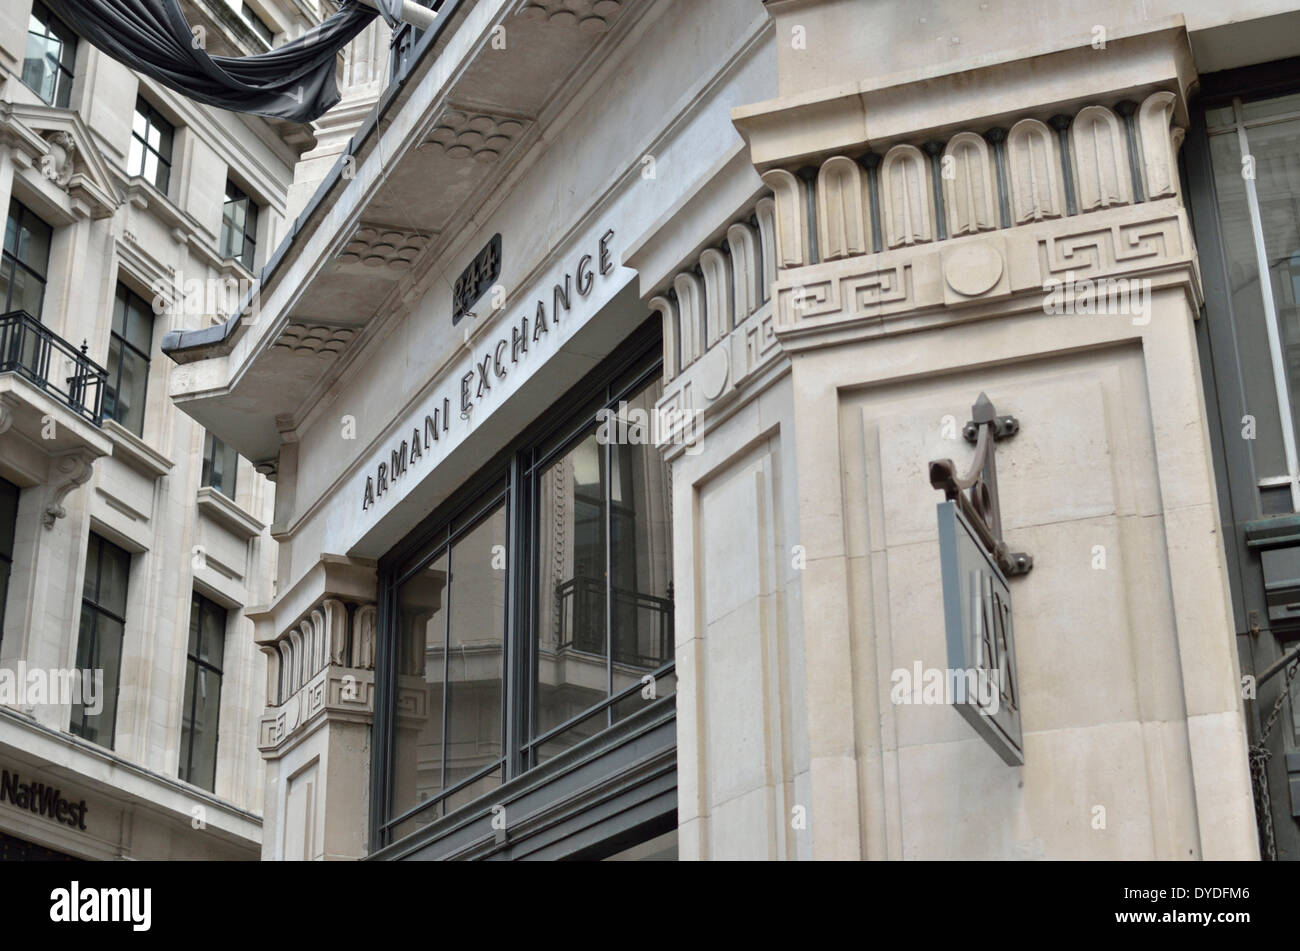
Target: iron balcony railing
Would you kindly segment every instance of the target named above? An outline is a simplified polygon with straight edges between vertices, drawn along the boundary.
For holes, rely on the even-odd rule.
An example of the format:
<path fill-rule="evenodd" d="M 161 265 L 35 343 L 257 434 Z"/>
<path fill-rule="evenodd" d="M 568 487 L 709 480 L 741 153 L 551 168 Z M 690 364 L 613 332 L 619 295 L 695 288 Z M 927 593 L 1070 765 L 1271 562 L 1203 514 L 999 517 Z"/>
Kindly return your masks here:
<path fill-rule="evenodd" d="M 673 658 L 673 599 L 615 587 L 611 606 L 613 618 L 613 662 L 636 667 L 654 668 Z M 556 585 L 556 595 L 560 610 L 559 648 L 601 655 L 605 654 L 605 586 L 602 579 L 579 576 Z"/>
<path fill-rule="evenodd" d="M 26 311 L 13 311 L 0 316 L 0 373 L 16 373 L 61 402 L 78 415 L 97 426 L 102 426 L 103 401 L 108 372 L 88 357 L 86 342 L 78 350 Z"/>

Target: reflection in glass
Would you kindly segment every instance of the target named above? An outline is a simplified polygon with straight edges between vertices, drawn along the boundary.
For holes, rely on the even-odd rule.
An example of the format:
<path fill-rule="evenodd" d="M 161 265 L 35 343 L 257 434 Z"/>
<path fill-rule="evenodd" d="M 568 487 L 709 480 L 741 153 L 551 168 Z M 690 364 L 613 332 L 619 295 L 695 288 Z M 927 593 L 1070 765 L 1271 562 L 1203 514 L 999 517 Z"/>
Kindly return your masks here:
<path fill-rule="evenodd" d="M 399 654 L 391 815 L 399 815 L 423 802 L 440 796 L 479 773 L 499 765 L 503 754 L 503 691 L 506 584 L 506 513 L 503 503 L 469 529 L 457 534 L 427 565 L 399 587 L 397 613 Z M 501 781 L 499 768 L 458 791 L 437 811 L 441 814 Z"/>
<path fill-rule="evenodd" d="M 452 577 L 447 669 L 447 743 L 445 787 L 450 788 L 502 759 L 502 699 L 506 582 L 506 513 L 503 505 L 454 542 L 451 549 Z"/>
<path fill-rule="evenodd" d="M 597 425 L 542 469 L 537 481 L 537 596 L 534 737 L 570 721 L 672 659 L 670 492 L 667 468 L 641 423 L 648 421 L 662 389 L 658 380 L 612 407 L 622 425 Z M 606 728 L 612 715 L 602 710 L 598 716 L 584 718 L 537 748 L 538 762 Z"/>
<path fill-rule="evenodd" d="M 1256 435 L 1252 442 L 1257 475 L 1261 478 L 1285 476 L 1288 470 L 1282 439 L 1282 425 L 1293 426 L 1300 410 L 1300 176 L 1300 118 L 1245 128 L 1250 162 L 1244 165 L 1239 130 L 1234 126 L 1209 137 L 1236 335 L 1243 359 L 1255 367 L 1270 367 L 1267 320 L 1260 278 L 1259 255 L 1251 219 L 1245 171 L 1251 166 L 1263 240 L 1263 255 L 1267 266 L 1290 394 L 1289 420 L 1280 418 L 1272 372 L 1246 373 L 1243 378 L 1247 409 L 1255 419 Z M 1243 107 L 1244 118 L 1291 109 L 1288 103 L 1275 104 L 1279 108 L 1257 103 Z"/>
<path fill-rule="evenodd" d="M 447 555 L 445 551 L 399 588 L 397 611 L 398 637 L 398 672 L 394 749 L 392 815 L 399 815 L 442 791 L 443 743 L 443 685 L 445 674 Z"/>

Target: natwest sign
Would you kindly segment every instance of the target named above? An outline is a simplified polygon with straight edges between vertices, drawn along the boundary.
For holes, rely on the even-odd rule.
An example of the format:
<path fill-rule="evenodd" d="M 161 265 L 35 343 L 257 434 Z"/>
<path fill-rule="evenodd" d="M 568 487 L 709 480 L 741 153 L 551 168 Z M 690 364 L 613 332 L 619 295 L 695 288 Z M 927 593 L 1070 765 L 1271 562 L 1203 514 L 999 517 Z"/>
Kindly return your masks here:
<path fill-rule="evenodd" d="M 73 802 L 63 796 L 61 789 L 36 781 L 24 783 L 17 771 L 0 770 L 0 802 L 7 802 L 41 816 L 82 830 L 86 829 L 85 821 L 87 806 L 85 799 Z"/>
<path fill-rule="evenodd" d="M 427 410 L 409 422 L 404 436 L 382 455 L 367 474 L 361 490 L 363 511 L 368 511 L 416 468 L 429 465 L 424 456 L 431 455 L 451 431 L 453 416 L 460 421 L 457 426 L 467 431 L 472 427 L 472 413 L 480 401 L 490 398 L 494 387 L 502 389 L 507 376 L 527 360 L 531 347 L 534 352 L 549 345 L 553 335 L 559 335 L 571 312 L 591 295 L 598 277 L 608 276 L 616 267 L 611 246 L 615 233 L 611 228 L 601 235 L 592 251 L 581 255 L 545 293 L 529 297 L 528 310 L 505 326 L 510 329 L 482 347 L 463 366 L 449 392 L 426 403 Z"/>

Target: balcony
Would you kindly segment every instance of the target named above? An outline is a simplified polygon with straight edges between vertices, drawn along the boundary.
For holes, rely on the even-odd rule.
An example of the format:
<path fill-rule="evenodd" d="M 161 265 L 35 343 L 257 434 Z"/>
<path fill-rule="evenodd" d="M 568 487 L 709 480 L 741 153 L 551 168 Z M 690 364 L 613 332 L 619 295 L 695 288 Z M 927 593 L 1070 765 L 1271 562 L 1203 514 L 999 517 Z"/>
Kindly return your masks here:
<path fill-rule="evenodd" d="M 614 586 L 610 606 L 614 626 L 613 647 L 613 663 L 650 670 L 656 669 L 673 658 L 673 603 L 671 599 Z M 560 607 L 559 651 L 570 650 L 604 657 L 606 647 L 605 628 L 606 595 L 603 579 L 579 576 L 556 585 L 556 599 Z"/>
<path fill-rule="evenodd" d="M 108 372 L 87 357 L 84 341 L 79 351 L 25 311 L 15 311 L 0 316 L 0 374 L 16 373 L 80 417 L 98 427 L 103 425 L 103 398 Z"/>

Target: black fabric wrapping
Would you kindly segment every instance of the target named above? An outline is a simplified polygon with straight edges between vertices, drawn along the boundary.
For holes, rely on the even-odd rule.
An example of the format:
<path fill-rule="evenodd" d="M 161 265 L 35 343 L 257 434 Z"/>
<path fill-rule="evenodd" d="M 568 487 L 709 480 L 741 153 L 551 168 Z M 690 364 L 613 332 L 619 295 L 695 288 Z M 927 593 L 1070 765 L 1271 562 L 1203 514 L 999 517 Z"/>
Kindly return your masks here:
<path fill-rule="evenodd" d="M 377 12 L 352 0 L 342 0 L 340 11 L 298 39 L 267 52 L 247 57 L 211 56 L 200 47 L 176 0 L 44 0 L 47 6 L 66 21 L 82 37 L 109 56 L 196 101 L 230 110 L 305 123 L 319 117 L 340 99 L 335 79 L 336 53 L 372 21 Z"/>

